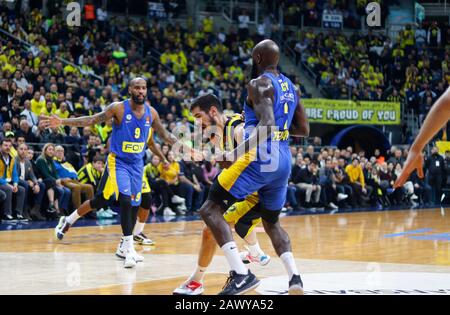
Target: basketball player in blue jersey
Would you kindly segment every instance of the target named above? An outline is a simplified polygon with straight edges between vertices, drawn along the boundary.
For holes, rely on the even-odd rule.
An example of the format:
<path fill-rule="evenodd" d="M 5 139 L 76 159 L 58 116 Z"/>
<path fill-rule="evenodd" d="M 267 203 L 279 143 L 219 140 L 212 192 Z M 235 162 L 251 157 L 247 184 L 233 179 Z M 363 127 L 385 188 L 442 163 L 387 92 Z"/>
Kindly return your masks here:
<path fill-rule="evenodd" d="M 309 127 L 304 109 L 300 103 L 299 93 L 290 80 L 278 71 L 279 47 L 272 40 L 264 40 L 256 45 L 252 52 L 252 78 L 247 87 L 248 96 L 245 106 L 244 142 L 231 152 L 225 154 L 226 159 L 234 163 L 220 173 L 213 183 L 207 200 L 200 210 L 200 214 L 222 249 L 231 268 L 230 275 L 220 295 L 234 295 L 246 293 L 258 286 L 259 280 L 247 268 L 241 259 L 229 225 L 224 218 L 223 214 L 232 202 L 242 200 L 255 191 L 259 196 L 259 210 L 265 231 L 269 236 L 276 252 L 282 260 L 289 276 L 289 294 L 303 294 L 303 285 L 293 256 L 289 237 L 279 222 L 279 215 L 285 202 L 288 180 L 291 170 L 291 155 L 289 147 L 289 135 L 304 136 L 309 135 Z"/>
<path fill-rule="evenodd" d="M 195 99 L 191 104 L 191 112 L 196 120 L 201 123 L 202 130 L 214 129 L 208 132 L 209 141 L 221 151 L 228 150 L 232 150 L 244 140 L 243 137 L 244 123 L 242 115 L 238 114 L 228 116 L 223 113 L 223 107 L 219 99 L 214 94 L 205 94 Z M 257 212 L 259 199 L 257 194 L 251 194 L 245 200 L 235 203 L 224 213 L 224 217 L 227 222 L 234 227 L 236 232 L 247 244 L 246 246 L 248 251 L 241 252 L 241 259 L 246 263 L 252 262 L 264 266 L 269 263 L 270 257 L 260 248 L 255 229 L 257 225 L 262 221 L 258 211 Z M 202 238 L 197 263 L 197 267 L 187 280 L 172 292 L 176 295 L 201 295 L 204 291 L 203 278 L 208 267 L 212 262 L 217 245 L 215 240 L 209 229 L 205 226 L 202 232 Z"/>
<path fill-rule="evenodd" d="M 172 145 L 177 142 L 176 137 L 165 130 L 160 121 L 159 116 L 155 109 L 145 103 L 147 95 L 147 82 L 141 78 L 136 78 L 130 81 L 129 90 L 131 98 L 121 102 L 113 103 L 106 107 L 104 111 L 92 116 L 62 119 L 56 116 L 52 116 L 48 118 L 43 118 L 45 126 L 55 128 L 62 125 L 80 127 L 90 126 L 113 119 L 113 127 L 110 144 L 110 153 L 107 160 L 107 164 L 96 195 L 94 199 L 85 202 L 69 216 L 61 218 L 55 230 L 55 235 L 59 240 L 63 239 L 64 235 L 69 229 L 80 217 L 93 210 L 103 208 L 109 198 L 114 195 L 120 206 L 123 237 L 115 255 L 125 260 L 124 268 L 133 268 L 137 262 L 143 261 L 143 257 L 136 253 L 133 242 L 133 228 L 135 224 L 138 208 L 141 202 L 141 195 L 143 172 L 144 167 L 143 160 L 147 143 L 152 150 L 156 150 L 149 132 L 152 127 L 162 140 Z M 156 152 L 159 156 L 163 156 L 161 152 Z M 163 159 L 163 163 L 167 162 Z"/>

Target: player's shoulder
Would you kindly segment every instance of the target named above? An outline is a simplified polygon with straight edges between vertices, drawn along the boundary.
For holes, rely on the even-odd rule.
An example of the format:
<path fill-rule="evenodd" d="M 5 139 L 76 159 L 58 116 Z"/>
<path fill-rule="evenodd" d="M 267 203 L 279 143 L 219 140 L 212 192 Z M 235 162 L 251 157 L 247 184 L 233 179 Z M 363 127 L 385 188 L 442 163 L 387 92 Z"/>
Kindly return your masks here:
<path fill-rule="evenodd" d="M 236 113 L 238 114 L 234 114 L 227 116 L 227 123 L 225 124 L 232 126 L 236 126 L 243 123 L 244 122 L 244 118 L 242 114 Z"/>
<path fill-rule="evenodd" d="M 262 93 L 275 90 L 271 79 L 266 76 L 262 75 L 257 78 L 251 80 L 248 84 L 248 89 L 249 95 L 253 94 L 254 93 Z"/>
<path fill-rule="evenodd" d="M 123 108 L 125 104 L 124 105 L 125 101 L 115 101 L 117 102 L 113 102 L 107 106 L 107 109 L 111 109 L 120 108 L 122 107 Z"/>
<path fill-rule="evenodd" d="M 272 85 L 272 82 L 270 78 L 264 75 L 260 75 L 260 76 L 249 81 L 248 86 L 251 87 L 255 87 L 267 85 Z"/>

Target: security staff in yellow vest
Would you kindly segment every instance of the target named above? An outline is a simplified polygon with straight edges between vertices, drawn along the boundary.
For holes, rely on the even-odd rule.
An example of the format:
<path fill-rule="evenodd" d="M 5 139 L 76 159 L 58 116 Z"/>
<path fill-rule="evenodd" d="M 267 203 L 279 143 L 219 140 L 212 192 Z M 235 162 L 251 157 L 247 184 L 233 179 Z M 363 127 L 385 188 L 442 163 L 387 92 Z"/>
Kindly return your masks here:
<path fill-rule="evenodd" d="M 23 215 L 25 196 L 25 189 L 18 185 L 19 181 L 18 173 L 14 158 L 11 154 L 12 143 L 10 139 L 3 139 L 1 142 L 1 147 L 0 151 L 1 155 L 0 162 L 0 190 L 6 194 L 6 199 L 3 208 L 4 213 L 3 218 L 3 222 L 12 222 L 16 220 L 13 217 L 13 194 L 15 197 L 15 203 L 14 207 L 16 214 L 16 219 L 20 221 L 27 221 Z"/>

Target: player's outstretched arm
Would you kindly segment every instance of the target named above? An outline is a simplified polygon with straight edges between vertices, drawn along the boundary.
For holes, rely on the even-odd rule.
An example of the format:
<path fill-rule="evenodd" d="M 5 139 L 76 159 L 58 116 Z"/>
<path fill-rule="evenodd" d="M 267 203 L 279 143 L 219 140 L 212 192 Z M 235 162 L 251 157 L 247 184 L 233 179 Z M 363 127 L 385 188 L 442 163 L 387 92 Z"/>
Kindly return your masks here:
<path fill-rule="evenodd" d="M 159 147 L 158 147 L 154 141 L 154 139 L 152 135 L 151 135 L 147 143 L 148 147 L 152 152 L 153 153 L 158 156 L 163 164 L 169 164 L 169 163 Z"/>
<path fill-rule="evenodd" d="M 228 160 L 235 160 L 238 156 L 246 153 L 257 146 L 257 141 L 262 142 L 266 140 L 271 135 L 271 128 L 275 125 L 275 121 L 273 107 L 274 89 L 270 79 L 263 77 L 249 81 L 248 90 L 248 98 L 252 105 L 255 114 L 259 121 L 258 125 L 256 127 L 252 132 L 247 140 L 242 143 L 236 148 L 228 154 L 226 156 Z"/>
<path fill-rule="evenodd" d="M 444 94 L 440 97 L 432 107 L 425 120 L 414 142 L 411 147 L 402 172 L 394 184 L 394 188 L 401 187 L 406 181 L 411 173 L 416 169 L 420 178 L 423 178 L 423 156 L 422 152 L 425 146 L 443 126 L 447 123 L 450 118 L 450 88 L 448 88 Z"/>
<path fill-rule="evenodd" d="M 108 120 L 113 118 L 116 114 L 117 107 L 121 102 L 117 102 L 111 104 L 106 107 L 104 111 L 91 116 L 84 116 L 76 118 L 68 118 L 64 119 L 59 117 L 55 115 L 49 116 L 51 117 L 45 116 L 41 116 L 41 118 L 44 122 L 44 127 L 56 128 L 60 126 L 83 127 L 89 126 L 104 122 Z"/>
<path fill-rule="evenodd" d="M 194 159 L 195 160 L 199 160 L 203 159 L 203 155 L 200 151 L 196 150 L 181 142 L 179 142 L 176 136 L 166 130 L 162 124 L 158 113 L 153 107 L 151 107 L 152 119 L 153 117 L 152 127 L 158 135 L 163 141 L 163 142 L 167 143 L 172 146 L 177 142 L 182 146 L 184 150 L 191 153 L 191 155 Z"/>
<path fill-rule="evenodd" d="M 310 132 L 309 122 L 308 121 L 305 109 L 301 102 L 300 98 L 300 94 L 298 90 L 297 91 L 298 103 L 296 108 L 294 114 L 293 120 L 289 131 L 290 135 L 296 137 L 308 137 Z"/>

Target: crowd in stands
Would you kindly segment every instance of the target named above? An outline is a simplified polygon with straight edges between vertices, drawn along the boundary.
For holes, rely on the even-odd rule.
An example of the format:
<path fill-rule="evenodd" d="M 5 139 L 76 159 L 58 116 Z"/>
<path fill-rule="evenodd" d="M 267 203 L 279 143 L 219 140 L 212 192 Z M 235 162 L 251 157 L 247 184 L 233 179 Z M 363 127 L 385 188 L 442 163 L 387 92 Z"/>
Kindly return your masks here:
<path fill-rule="evenodd" d="M 415 29 L 408 25 L 400 31 L 397 38 L 391 38 L 371 30 L 365 35 L 355 34 L 347 36 L 340 32 L 315 33 L 310 30 L 300 30 L 293 41 L 292 46 L 297 55 L 297 62 L 305 64 L 314 74 L 316 78 L 316 83 L 321 89 L 325 97 L 336 99 L 345 99 L 379 101 L 394 101 L 406 104 L 406 109 L 419 116 L 421 123 L 432 105 L 442 94 L 450 84 L 450 30 L 448 23 L 440 26 L 436 21 Z"/>
<path fill-rule="evenodd" d="M 244 102 L 244 83 L 250 71 L 251 50 L 255 43 L 264 36 L 258 33 L 250 34 L 242 27 L 214 32 L 214 20 L 207 16 L 197 31 L 189 22 L 186 30 L 178 24 L 163 27 L 156 21 L 139 23 L 119 18 L 104 19 L 105 12 L 96 12 L 101 18 L 75 29 L 67 26 L 61 15 L 45 18 L 38 9 L 24 16 L 1 6 L 0 17 L 0 28 L 31 44 L 25 45 L 9 37 L 2 36 L 0 42 L 0 122 L 1 126 L 0 193 L 2 219 L 6 221 L 51 219 L 71 212 L 96 192 L 108 152 L 111 122 L 83 128 L 45 128 L 40 119 L 42 115 L 57 115 L 64 118 L 95 114 L 112 102 L 127 98 L 127 82 L 138 75 L 148 78 L 148 96 L 150 104 L 156 108 L 165 127 L 170 131 L 179 126 L 191 128 L 193 119 L 189 111 L 189 99 L 207 93 L 214 93 L 222 100 L 227 114 L 240 113 Z M 380 154 L 367 160 L 362 154 L 357 161 L 352 150 L 324 149 L 320 152 L 311 152 L 311 148 L 293 147 L 293 171 L 288 191 L 286 208 L 294 209 L 319 207 L 360 206 L 408 202 L 430 203 L 439 200 L 436 185 L 417 179 L 408 190 L 397 193 L 390 190 L 401 163 L 386 155 L 386 168 Z M 157 213 L 172 215 L 196 212 L 206 197 L 213 179 L 219 171 L 214 162 L 193 162 L 183 156 L 177 157 L 168 145 L 156 139 L 171 165 L 163 167 L 156 156 L 147 155 L 146 173 L 153 191 Z M 116 215 L 111 211 L 103 208 L 102 215 L 109 217 Z M 298 88 L 306 95 L 297 78 L 291 77 Z M 184 205 L 178 206 L 179 197 L 184 198 Z"/>
<path fill-rule="evenodd" d="M 281 1 L 276 1 L 276 7 L 282 9 L 283 15 L 283 20 L 286 25 L 301 26 L 301 22 L 303 18 L 303 26 L 320 27 L 322 26 L 322 14 L 338 14 L 343 16 L 343 27 L 354 29 L 361 29 L 364 21 L 361 17 L 366 16 L 366 5 L 372 2 L 376 2 L 380 4 L 382 26 L 384 26 L 385 19 L 389 13 L 389 6 L 385 4 L 399 4 L 399 1 L 386 1 L 380 0 L 376 1 L 362 0 L 285 0 Z M 301 15 L 302 19 L 299 18 Z"/>
<path fill-rule="evenodd" d="M 408 153 L 408 148 L 403 149 L 392 146 L 390 150 L 384 153 L 378 149 L 370 156 L 362 150 L 355 152 L 351 146 L 345 149 L 331 148 L 323 148 L 316 153 L 313 146 L 308 146 L 306 150 L 302 147 L 292 147 L 293 168 L 289 182 L 286 207 L 294 209 L 300 208 L 315 209 L 329 208 L 327 209 L 372 207 L 380 209 L 392 206 L 429 206 L 443 201 L 443 187 L 448 188 L 447 178 L 450 174 L 450 151 L 445 153 L 445 158 L 438 153 L 438 148 L 434 147 L 429 155 L 425 154 L 425 178 L 419 178 L 415 171 L 402 189 L 393 189 L 393 184 L 401 172 Z"/>

